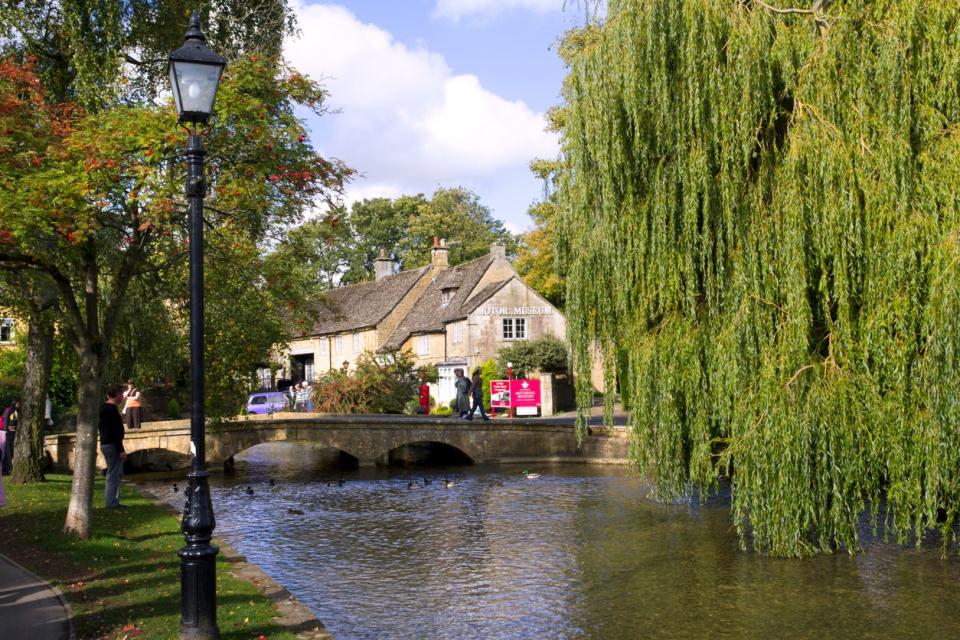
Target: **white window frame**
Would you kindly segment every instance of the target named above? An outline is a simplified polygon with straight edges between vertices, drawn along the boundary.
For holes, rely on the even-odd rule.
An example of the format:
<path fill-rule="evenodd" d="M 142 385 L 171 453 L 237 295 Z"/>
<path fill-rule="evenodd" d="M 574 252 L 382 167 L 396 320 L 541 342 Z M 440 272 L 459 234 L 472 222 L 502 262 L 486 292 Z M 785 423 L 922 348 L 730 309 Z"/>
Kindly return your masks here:
<path fill-rule="evenodd" d="M 457 288 L 453 287 L 450 287 L 442 289 L 441 294 L 441 300 L 443 305 L 446 305 L 450 303 L 456 295 Z"/>
<path fill-rule="evenodd" d="M 337 353 L 341 353 L 343 351 L 342 336 L 343 335 L 339 335 L 335 336 L 335 350 Z"/>
<path fill-rule="evenodd" d="M 329 345 L 328 338 L 325 337 L 320 340 L 320 355 L 328 355 Z"/>
<path fill-rule="evenodd" d="M 527 331 L 526 318 L 520 317 L 503 317 L 501 323 L 501 339 L 510 341 L 527 339 Z"/>
<path fill-rule="evenodd" d="M 417 337 L 417 354 L 420 355 L 425 356 L 429 354 L 429 334 L 422 334 Z"/>
<path fill-rule="evenodd" d="M 0 334 L 0 344 L 11 344 L 15 342 L 15 336 L 16 338 L 14 319 L 12 318 L 0 318 L 0 325 L 7 330 L 7 335 L 6 339 L 2 339 L 2 334 Z"/>
<path fill-rule="evenodd" d="M 458 322 L 453 324 L 452 331 L 452 342 L 457 344 L 462 342 L 462 330 L 461 323 Z"/>
<path fill-rule="evenodd" d="M 353 353 L 359 353 L 361 349 L 361 337 L 360 333 L 353 333 Z"/>

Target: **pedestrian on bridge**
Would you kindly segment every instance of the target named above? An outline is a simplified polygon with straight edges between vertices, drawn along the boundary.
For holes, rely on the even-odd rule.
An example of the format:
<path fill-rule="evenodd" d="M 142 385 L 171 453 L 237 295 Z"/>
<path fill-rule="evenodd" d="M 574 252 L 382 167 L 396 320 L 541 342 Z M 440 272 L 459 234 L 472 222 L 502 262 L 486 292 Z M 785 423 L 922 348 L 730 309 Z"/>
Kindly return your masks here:
<path fill-rule="evenodd" d="M 454 369 L 455 379 L 454 385 L 457 391 L 456 400 L 456 406 L 459 418 L 464 419 L 468 417 L 470 410 L 469 390 L 471 385 L 470 381 L 464 374 L 463 369 L 457 368 Z"/>
<path fill-rule="evenodd" d="M 488 422 L 490 419 L 484 411 L 483 400 L 483 388 L 482 371 L 480 367 L 476 367 L 471 380 L 470 393 L 473 400 L 473 406 L 466 419 L 472 420 L 475 412 L 479 408 L 481 419 Z"/>
<path fill-rule="evenodd" d="M 140 429 L 142 418 L 142 395 L 140 391 L 136 386 L 133 379 L 127 380 L 127 388 L 123 393 L 124 404 L 123 413 L 126 417 L 128 427 L 132 429 Z"/>

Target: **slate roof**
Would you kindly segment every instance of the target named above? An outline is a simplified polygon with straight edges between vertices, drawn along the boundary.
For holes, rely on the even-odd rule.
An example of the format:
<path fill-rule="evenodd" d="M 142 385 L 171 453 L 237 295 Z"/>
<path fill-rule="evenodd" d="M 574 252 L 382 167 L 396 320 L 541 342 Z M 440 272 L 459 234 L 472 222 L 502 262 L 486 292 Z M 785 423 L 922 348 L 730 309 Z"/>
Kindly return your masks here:
<path fill-rule="evenodd" d="M 464 309 L 478 299 L 482 291 L 468 300 L 468 296 L 490 266 L 494 259 L 490 254 L 444 270 L 438 273 L 408 314 L 401 322 L 381 348 L 387 351 L 398 350 L 411 335 L 442 331 L 446 322 L 462 318 L 469 312 Z M 457 288 L 456 294 L 450 302 L 444 305 L 442 301 L 442 291 L 448 288 Z M 483 292 L 491 287 L 485 285 Z"/>
<path fill-rule="evenodd" d="M 397 305 L 407 293 L 432 267 L 426 266 L 419 269 L 404 271 L 377 281 L 356 284 L 332 289 L 326 292 L 318 307 L 318 316 L 308 335 L 321 335 L 344 332 L 373 327 L 382 321 Z"/>

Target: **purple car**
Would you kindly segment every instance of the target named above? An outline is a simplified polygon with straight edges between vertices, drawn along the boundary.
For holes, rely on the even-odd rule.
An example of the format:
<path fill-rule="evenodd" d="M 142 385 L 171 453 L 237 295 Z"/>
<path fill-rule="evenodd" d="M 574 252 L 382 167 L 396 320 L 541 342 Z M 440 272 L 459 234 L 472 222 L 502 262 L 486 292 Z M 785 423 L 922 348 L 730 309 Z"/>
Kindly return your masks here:
<path fill-rule="evenodd" d="M 268 391 L 254 393 L 249 396 L 246 407 L 248 413 L 253 414 L 266 414 L 288 410 L 288 400 L 284 393 L 278 392 Z"/>

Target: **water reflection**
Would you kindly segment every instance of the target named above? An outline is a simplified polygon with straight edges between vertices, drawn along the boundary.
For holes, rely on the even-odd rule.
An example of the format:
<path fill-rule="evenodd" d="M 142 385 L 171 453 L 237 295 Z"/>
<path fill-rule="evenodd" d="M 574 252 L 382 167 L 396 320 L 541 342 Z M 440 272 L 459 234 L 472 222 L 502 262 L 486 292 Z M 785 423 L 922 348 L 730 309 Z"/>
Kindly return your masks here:
<path fill-rule="evenodd" d="M 362 470 L 341 472 L 346 484 L 338 486 L 339 471 L 316 471 L 317 453 L 308 447 L 277 444 L 257 446 L 237 467 L 237 476 L 215 479 L 213 490 L 219 533 L 317 612 L 337 639 L 632 639 L 642 637 L 687 638 L 710 636 L 782 638 L 960 638 L 960 562 L 955 556 L 941 561 L 938 548 L 912 550 L 868 539 L 868 552 L 854 559 L 843 553 L 800 561 L 770 559 L 739 551 L 725 501 L 719 498 L 704 505 L 659 505 L 647 499 L 645 484 L 618 468 L 573 465 L 537 467 L 543 477 L 527 481 L 515 467 L 463 467 L 429 470 Z M 443 488 L 444 477 L 459 482 L 455 488 Z"/>

